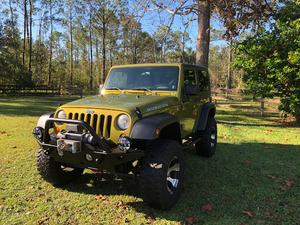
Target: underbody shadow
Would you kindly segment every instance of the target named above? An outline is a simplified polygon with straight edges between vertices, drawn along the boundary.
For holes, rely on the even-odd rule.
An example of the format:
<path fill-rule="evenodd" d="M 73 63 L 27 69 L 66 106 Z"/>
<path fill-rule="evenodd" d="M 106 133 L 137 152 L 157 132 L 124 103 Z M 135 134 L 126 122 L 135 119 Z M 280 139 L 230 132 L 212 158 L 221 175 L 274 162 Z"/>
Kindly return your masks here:
<path fill-rule="evenodd" d="M 300 182 L 300 161 L 298 160 L 300 156 L 300 146 L 296 145 L 288 145 L 261 143 L 245 143 L 237 144 L 219 143 L 217 152 L 215 156 L 209 159 L 199 157 L 194 152 L 186 153 L 186 179 L 184 183 L 184 190 L 178 203 L 169 211 L 164 211 L 156 210 L 148 206 L 141 200 L 125 203 L 128 207 L 132 208 L 136 211 L 144 214 L 146 218 L 152 219 L 159 218 L 179 222 L 190 216 L 200 218 L 200 223 L 209 221 L 212 224 L 216 224 L 223 216 L 230 218 L 231 224 L 255 222 L 263 221 L 273 224 L 280 224 L 284 222 L 281 218 L 281 210 L 283 202 L 295 201 L 292 199 L 297 199 L 298 193 L 295 189 L 290 189 L 288 195 L 283 195 L 280 186 L 287 179 L 291 179 L 295 182 Z M 68 191 L 83 193 L 89 195 L 120 195 L 122 194 L 140 197 L 139 192 L 138 183 L 135 179 L 114 180 L 110 177 L 103 177 L 102 175 L 84 174 L 80 179 L 65 187 Z M 263 212 L 255 212 L 255 209 L 262 209 L 266 211 L 266 215 L 262 215 L 252 218 L 243 215 L 243 211 L 253 209 L 255 214 Z M 200 207 L 208 203 L 213 206 L 212 212 L 203 212 Z M 297 208 L 290 208 L 289 214 L 296 215 Z M 271 219 L 267 214 L 273 215 Z"/>

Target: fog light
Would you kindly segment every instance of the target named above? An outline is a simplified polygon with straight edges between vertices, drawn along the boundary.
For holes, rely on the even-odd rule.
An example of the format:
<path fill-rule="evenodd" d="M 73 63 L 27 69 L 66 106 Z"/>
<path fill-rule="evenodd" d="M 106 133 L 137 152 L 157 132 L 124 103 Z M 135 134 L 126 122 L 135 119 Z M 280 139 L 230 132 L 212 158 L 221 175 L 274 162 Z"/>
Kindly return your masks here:
<path fill-rule="evenodd" d="M 89 154 L 86 154 L 85 156 L 87 161 L 93 161 L 93 157 Z"/>
<path fill-rule="evenodd" d="M 120 150 L 125 152 L 129 150 L 131 146 L 131 142 L 130 138 L 125 136 L 121 136 L 119 139 L 118 145 Z"/>
<path fill-rule="evenodd" d="M 44 130 L 42 130 L 44 129 L 40 127 L 36 127 L 32 130 L 34 131 L 32 132 L 36 139 L 39 139 L 37 140 L 42 141 L 43 137 Z"/>

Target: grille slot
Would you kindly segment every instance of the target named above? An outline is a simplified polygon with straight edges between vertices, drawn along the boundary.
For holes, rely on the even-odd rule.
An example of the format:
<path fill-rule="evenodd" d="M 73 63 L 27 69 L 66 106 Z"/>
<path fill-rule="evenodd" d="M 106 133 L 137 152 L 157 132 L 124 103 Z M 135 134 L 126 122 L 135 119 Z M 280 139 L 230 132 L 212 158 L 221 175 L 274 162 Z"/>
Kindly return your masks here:
<path fill-rule="evenodd" d="M 96 114 L 78 113 L 69 113 L 68 116 L 69 119 L 80 120 L 85 122 L 89 124 L 96 132 L 99 136 L 101 135 L 105 138 L 107 139 L 110 138 L 111 132 L 112 121 L 113 119 L 111 115 L 104 116 L 106 115 L 102 114 Z"/>

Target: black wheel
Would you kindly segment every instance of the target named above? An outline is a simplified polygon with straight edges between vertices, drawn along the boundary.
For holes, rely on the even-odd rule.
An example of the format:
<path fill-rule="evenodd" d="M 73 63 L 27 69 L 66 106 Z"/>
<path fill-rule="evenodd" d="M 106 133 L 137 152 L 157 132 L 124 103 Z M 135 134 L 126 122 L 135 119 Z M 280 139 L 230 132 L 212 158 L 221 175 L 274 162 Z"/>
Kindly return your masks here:
<path fill-rule="evenodd" d="M 70 182 L 78 177 L 83 173 L 83 169 L 79 168 L 75 168 L 66 166 L 56 161 L 51 157 L 45 153 L 44 149 L 39 149 L 37 153 L 37 167 L 38 171 L 42 178 L 48 182 L 53 184 L 55 186 L 61 186 Z"/>
<path fill-rule="evenodd" d="M 201 156 L 208 157 L 212 157 L 215 153 L 217 145 L 217 124 L 215 118 L 211 117 L 208 120 L 206 129 L 202 134 L 198 134 L 201 139 L 195 146 L 197 154 L 198 154 Z"/>
<path fill-rule="evenodd" d="M 165 210 L 169 209 L 178 201 L 182 188 L 185 167 L 184 162 L 184 157 L 183 152 L 179 143 L 175 141 L 171 140 L 157 140 L 152 143 L 146 150 L 146 155 L 144 159 L 142 164 L 140 185 L 142 197 L 146 203 L 155 208 Z"/>

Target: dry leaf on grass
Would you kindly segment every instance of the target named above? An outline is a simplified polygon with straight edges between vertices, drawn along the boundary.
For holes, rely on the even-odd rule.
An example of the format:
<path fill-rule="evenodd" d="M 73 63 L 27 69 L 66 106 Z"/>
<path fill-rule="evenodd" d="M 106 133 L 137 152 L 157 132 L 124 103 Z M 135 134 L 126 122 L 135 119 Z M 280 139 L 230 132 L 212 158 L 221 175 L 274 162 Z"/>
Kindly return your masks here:
<path fill-rule="evenodd" d="M 254 213 L 250 211 L 243 211 L 243 214 L 248 216 L 249 218 L 253 218 L 254 217 Z"/>
<path fill-rule="evenodd" d="M 283 191 L 286 191 L 293 187 L 295 183 L 293 180 L 285 180 L 283 185 L 281 187 L 280 185 L 280 189 Z"/>
<path fill-rule="evenodd" d="M 118 209 L 119 208 L 122 208 L 127 209 L 128 208 L 126 204 L 127 203 L 122 202 L 124 201 L 119 201 L 117 204 Z"/>
<path fill-rule="evenodd" d="M 37 221 L 37 224 L 40 225 L 44 225 L 48 224 L 49 217 L 48 219 L 48 217 L 44 217 L 40 219 Z"/>
<path fill-rule="evenodd" d="M 210 203 L 207 204 L 202 206 L 201 209 L 203 212 L 207 212 L 208 213 L 213 211 L 213 205 Z"/>
<path fill-rule="evenodd" d="M 106 196 L 100 195 L 96 195 L 95 198 L 97 201 L 107 201 L 108 200 Z"/>
<path fill-rule="evenodd" d="M 267 175 L 268 178 L 272 179 L 276 179 L 276 176 L 271 175 Z"/>
<path fill-rule="evenodd" d="M 244 163 L 246 165 L 251 165 L 252 163 L 252 161 L 250 160 L 245 160 Z"/>
<path fill-rule="evenodd" d="M 192 225 L 198 222 L 200 220 L 198 218 L 194 216 L 189 216 L 191 217 L 187 217 L 183 222 L 182 225 Z"/>

